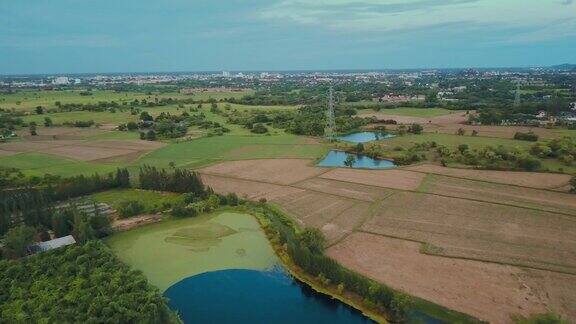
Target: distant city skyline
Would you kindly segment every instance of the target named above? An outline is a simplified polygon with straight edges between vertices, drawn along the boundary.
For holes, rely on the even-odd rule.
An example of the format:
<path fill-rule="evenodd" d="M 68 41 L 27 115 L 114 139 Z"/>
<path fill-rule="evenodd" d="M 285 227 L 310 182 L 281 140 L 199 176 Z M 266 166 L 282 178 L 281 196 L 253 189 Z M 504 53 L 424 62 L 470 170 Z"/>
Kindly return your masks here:
<path fill-rule="evenodd" d="M 576 2 L 572 0 L 272 0 L 191 1 L 179 0 L 156 1 L 143 4 L 141 0 L 110 0 L 88 1 L 60 0 L 39 0 L 35 1 L 1 1 L 0 8 L 4 18 L 0 22 L 0 74 L 49 74 L 214 71 L 367 70 L 394 69 L 534 67 L 576 62 Z"/>

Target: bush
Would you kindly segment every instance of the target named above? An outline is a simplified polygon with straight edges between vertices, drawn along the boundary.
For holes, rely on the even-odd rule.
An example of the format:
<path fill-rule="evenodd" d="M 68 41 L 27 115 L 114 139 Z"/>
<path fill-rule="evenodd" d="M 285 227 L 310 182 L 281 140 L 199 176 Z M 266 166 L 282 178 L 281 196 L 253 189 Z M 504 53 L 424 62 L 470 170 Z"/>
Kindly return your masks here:
<path fill-rule="evenodd" d="M 261 134 L 267 133 L 268 131 L 268 129 L 262 124 L 260 123 L 256 123 L 258 124 L 254 124 L 251 130 L 252 133 Z"/>
<path fill-rule="evenodd" d="M 121 218 L 125 218 L 137 215 L 144 213 L 145 209 L 144 205 L 141 203 L 137 201 L 131 200 L 133 201 L 125 201 L 121 203 L 118 209 L 118 212 Z"/>
<path fill-rule="evenodd" d="M 519 168 L 520 168 L 527 171 L 533 171 L 537 170 L 541 168 L 541 161 L 537 159 L 530 156 L 525 156 L 527 157 L 522 157 L 518 159 L 518 164 Z"/>
<path fill-rule="evenodd" d="M 193 206 L 187 205 L 184 203 L 178 203 L 173 206 L 171 214 L 174 217 L 182 218 L 187 217 L 192 217 L 197 215 L 197 211 Z"/>
<path fill-rule="evenodd" d="M 530 141 L 534 141 L 534 142 L 538 141 L 538 135 L 531 131 L 525 133 L 521 132 L 516 132 L 514 136 L 514 139 L 519 140 Z"/>
<path fill-rule="evenodd" d="M 415 123 L 410 126 L 409 125 L 408 132 L 410 133 L 417 134 L 421 134 L 423 130 L 423 127 L 420 125 Z"/>

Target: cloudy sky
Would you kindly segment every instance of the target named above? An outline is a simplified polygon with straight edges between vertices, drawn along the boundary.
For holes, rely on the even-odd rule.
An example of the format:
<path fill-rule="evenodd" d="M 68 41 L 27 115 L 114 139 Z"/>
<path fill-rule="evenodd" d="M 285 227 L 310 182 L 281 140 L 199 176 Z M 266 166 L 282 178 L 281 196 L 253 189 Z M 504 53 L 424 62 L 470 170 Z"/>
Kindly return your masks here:
<path fill-rule="evenodd" d="M 430 67 L 481 67 L 549 65 L 576 62 L 576 0 L 161 0 L 0 0 L 0 74 L 33 73 L 257 70 L 415 68 Z"/>

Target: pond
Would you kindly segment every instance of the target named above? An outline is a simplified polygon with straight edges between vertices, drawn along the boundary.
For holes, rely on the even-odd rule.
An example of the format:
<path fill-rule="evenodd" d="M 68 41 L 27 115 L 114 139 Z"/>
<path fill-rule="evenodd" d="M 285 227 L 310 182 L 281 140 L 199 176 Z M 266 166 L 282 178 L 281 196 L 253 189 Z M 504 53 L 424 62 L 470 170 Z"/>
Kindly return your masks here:
<path fill-rule="evenodd" d="M 354 309 L 330 297 L 316 292 L 306 285 L 295 280 L 281 269 L 276 269 L 272 271 L 263 271 L 239 269 L 232 269 L 205 273 L 182 280 L 171 287 L 165 292 L 165 296 L 169 298 L 169 306 L 177 311 L 184 323 L 364 323 L 372 323 L 372 321 Z"/>
<path fill-rule="evenodd" d="M 348 156 L 352 155 L 356 159 L 352 167 L 353 168 L 376 169 L 388 169 L 396 167 L 393 161 L 387 160 L 383 160 L 375 159 L 359 154 L 353 154 L 341 151 L 331 150 L 326 156 L 323 160 L 318 163 L 318 166 L 325 167 L 347 167 L 344 162 L 345 162 Z"/>
<path fill-rule="evenodd" d="M 343 136 L 335 137 L 339 140 L 354 143 L 364 143 L 374 141 L 391 138 L 395 137 L 395 135 L 385 133 L 375 132 L 358 132 Z"/>

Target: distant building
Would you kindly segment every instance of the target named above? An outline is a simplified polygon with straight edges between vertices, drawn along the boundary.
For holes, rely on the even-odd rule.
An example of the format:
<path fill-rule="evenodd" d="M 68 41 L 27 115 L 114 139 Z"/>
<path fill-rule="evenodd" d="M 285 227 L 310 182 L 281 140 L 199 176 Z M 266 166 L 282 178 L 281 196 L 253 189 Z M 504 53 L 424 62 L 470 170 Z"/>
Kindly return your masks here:
<path fill-rule="evenodd" d="M 67 77 L 57 77 L 51 82 L 55 85 L 65 85 L 69 84 L 69 78 Z"/>
<path fill-rule="evenodd" d="M 223 71 L 222 74 L 223 77 L 230 77 L 230 72 L 226 71 Z"/>
<path fill-rule="evenodd" d="M 77 242 L 72 235 L 68 235 L 63 237 L 54 239 L 49 241 L 41 242 L 32 245 L 28 247 L 29 253 L 32 254 L 43 252 L 74 244 Z"/>
<path fill-rule="evenodd" d="M 373 98 L 373 101 L 378 102 L 396 102 L 417 101 L 424 101 L 426 97 L 424 96 L 426 95 L 414 95 L 410 96 L 406 95 L 400 95 L 392 93 L 389 93 L 384 95 L 380 97 Z"/>

